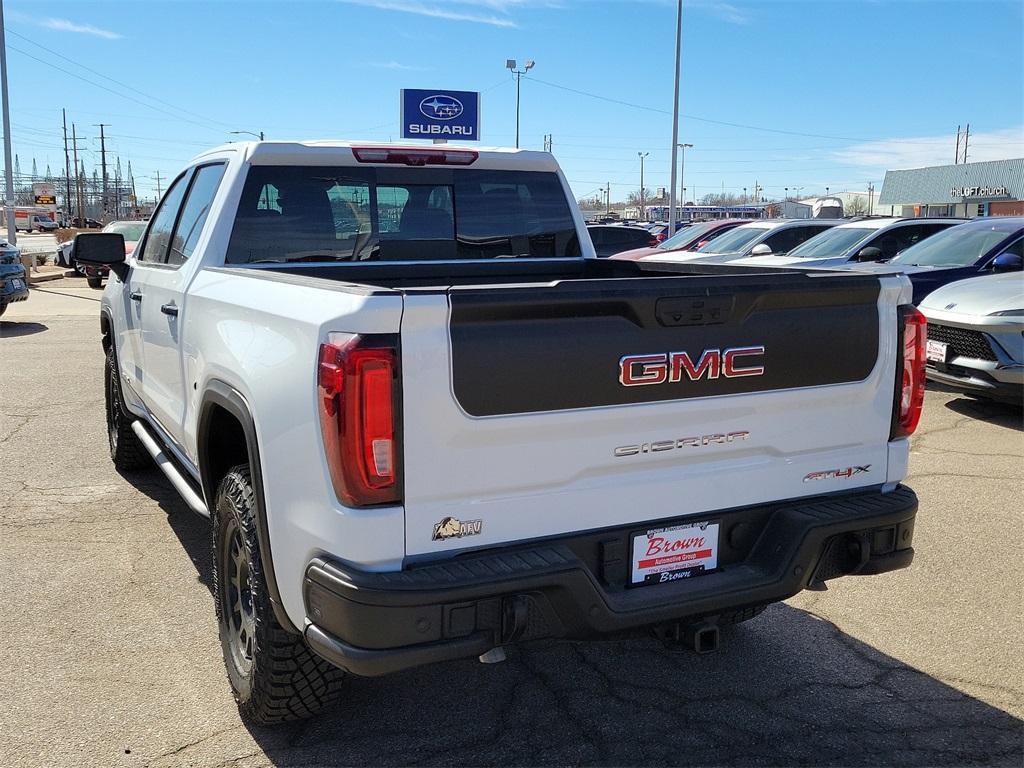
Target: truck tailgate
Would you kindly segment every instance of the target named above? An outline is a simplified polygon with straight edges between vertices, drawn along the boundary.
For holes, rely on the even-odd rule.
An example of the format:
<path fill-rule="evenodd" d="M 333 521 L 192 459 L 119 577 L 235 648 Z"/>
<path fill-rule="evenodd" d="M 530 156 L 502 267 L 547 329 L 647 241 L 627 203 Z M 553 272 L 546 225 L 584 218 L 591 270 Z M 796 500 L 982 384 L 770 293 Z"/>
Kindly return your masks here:
<path fill-rule="evenodd" d="M 416 556 L 692 514 L 700 521 L 716 510 L 884 483 L 897 353 L 896 289 L 883 290 L 880 278 L 863 275 L 762 275 L 754 273 L 565 282 L 546 285 L 471 287 L 406 294 L 401 333 L 406 553 Z"/>

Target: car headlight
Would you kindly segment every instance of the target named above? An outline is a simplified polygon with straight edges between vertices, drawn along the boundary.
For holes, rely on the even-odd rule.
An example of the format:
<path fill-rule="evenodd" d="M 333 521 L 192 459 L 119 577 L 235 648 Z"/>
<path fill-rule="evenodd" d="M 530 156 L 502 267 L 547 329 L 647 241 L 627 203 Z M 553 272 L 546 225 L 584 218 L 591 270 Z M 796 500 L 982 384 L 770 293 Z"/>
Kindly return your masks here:
<path fill-rule="evenodd" d="M 1024 309 L 1014 309 L 1010 310 L 1006 310 L 992 313 L 988 316 L 1024 316 Z"/>

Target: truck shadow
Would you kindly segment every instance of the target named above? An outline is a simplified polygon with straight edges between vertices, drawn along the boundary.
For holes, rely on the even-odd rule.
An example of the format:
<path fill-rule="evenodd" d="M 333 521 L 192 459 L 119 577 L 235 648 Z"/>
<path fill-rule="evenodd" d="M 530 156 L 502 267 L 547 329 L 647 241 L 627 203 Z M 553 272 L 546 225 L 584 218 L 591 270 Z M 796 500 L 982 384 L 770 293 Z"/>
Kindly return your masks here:
<path fill-rule="evenodd" d="M 724 630 L 721 651 L 703 656 L 666 646 L 646 634 L 587 642 L 543 641 L 509 649 L 508 661 L 490 666 L 471 660 L 427 667 L 375 680 L 350 678 L 341 702 L 312 720 L 270 728 L 245 724 L 258 746 L 276 766 L 339 765 L 369 766 L 440 765 L 746 765 L 939 766 L 971 763 L 1020 766 L 1024 757 L 1024 721 L 959 689 L 985 691 L 986 697 L 1008 708 L 1022 706 L 1020 691 L 961 680 L 942 681 L 877 650 L 810 612 L 779 603 L 748 624 Z M 189 511 L 157 471 L 130 477 L 134 485 L 159 503 L 204 585 L 211 586 L 209 522 Z"/>
<path fill-rule="evenodd" d="M 783 604 L 773 607 L 752 622 L 724 633 L 723 649 L 710 657 L 670 650 L 652 638 L 643 637 L 586 643 L 550 641 L 511 651 L 507 663 L 491 666 L 469 661 L 421 669 L 378 680 L 351 679 L 344 702 L 315 720 L 279 729 L 248 728 L 274 765 L 670 765 L 961 765 L 967 762 L 1021 765 L 1024 722 L 868 646 L 812 614 Z M 1020 695 L 1008 689 L 986 692 L 1008 703 Z"/>

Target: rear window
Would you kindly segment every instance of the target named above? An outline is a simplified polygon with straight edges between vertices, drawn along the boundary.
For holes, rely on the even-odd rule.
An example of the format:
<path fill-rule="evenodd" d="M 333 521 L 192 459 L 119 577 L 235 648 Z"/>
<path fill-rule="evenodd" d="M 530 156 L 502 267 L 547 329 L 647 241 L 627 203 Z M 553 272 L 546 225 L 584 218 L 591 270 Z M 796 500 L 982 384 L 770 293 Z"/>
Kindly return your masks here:
<path fill-rule="evenodd" d="M 310 261 L 387 261 L 577 257 L 581 252 L 570 209 L 558 177 L 555 173 L 423 168 L 255 166 L 250 169 L 243 190 L 227 254 L 227 263 Z"/>

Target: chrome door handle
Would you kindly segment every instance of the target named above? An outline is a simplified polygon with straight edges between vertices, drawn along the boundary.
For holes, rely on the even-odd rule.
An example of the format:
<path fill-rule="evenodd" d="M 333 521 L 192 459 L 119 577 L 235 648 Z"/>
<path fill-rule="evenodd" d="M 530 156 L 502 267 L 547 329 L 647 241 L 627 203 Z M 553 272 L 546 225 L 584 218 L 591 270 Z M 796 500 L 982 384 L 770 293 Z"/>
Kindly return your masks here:
<path fill-rule="evenodd" d="M 141 302 L 142 298 L 142 293 L 139 291 L 132 291 L 129 295 L 131 300 L 138 302 Z"/>
<path fill-rule="evenodd" d="M 174 317 L 178 316 L 178 309 L 176 305 L 171 303 L 161 305 L 161 312 L 169 316 Z"/>

